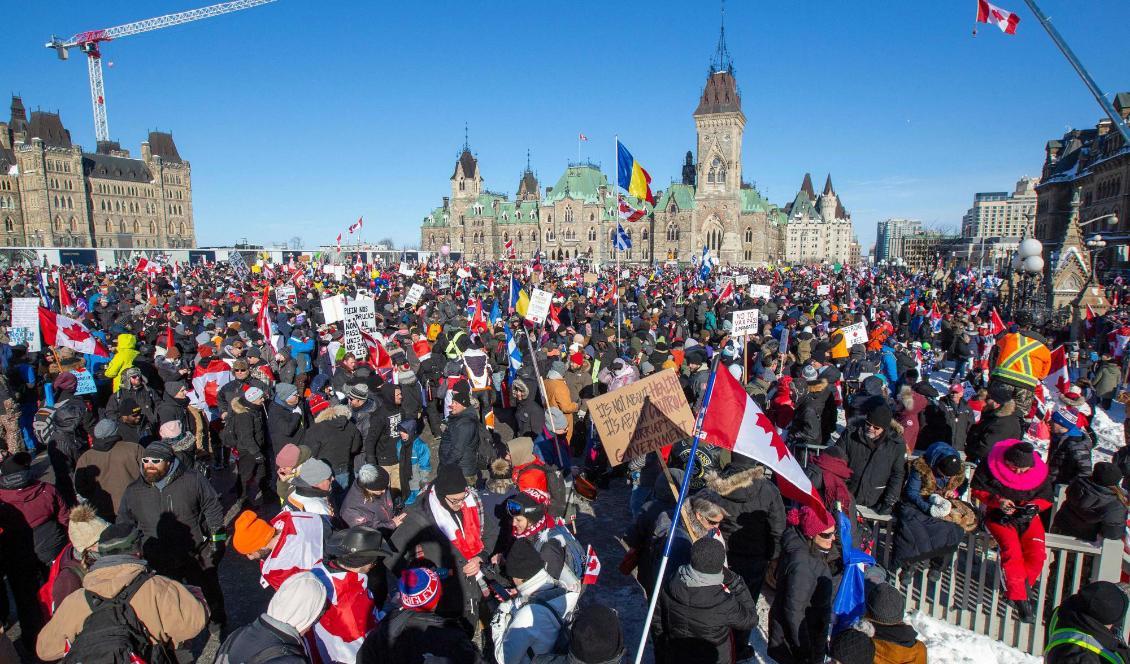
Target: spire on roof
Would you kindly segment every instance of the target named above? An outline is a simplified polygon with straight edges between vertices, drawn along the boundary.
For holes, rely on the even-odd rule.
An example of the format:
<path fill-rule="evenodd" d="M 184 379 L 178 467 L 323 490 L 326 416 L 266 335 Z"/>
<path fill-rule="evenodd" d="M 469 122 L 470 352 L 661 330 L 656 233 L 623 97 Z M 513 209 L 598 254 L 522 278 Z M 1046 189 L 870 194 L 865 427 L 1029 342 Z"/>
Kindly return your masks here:
<path fill-rule="evenodd" d="M 527 149 L 527 160 L 526 171 L 529 172 L 531 171 L 530 160 L 530 151 L 531 150 Z"/>
<path fill-rule="evenodd" d="M 711 63 L 711 73 L 724 72 L 732 72 L 732 60 L 725 43 L 725 28 L 724 24 L 725 16 L 725 0 L 721 0 L 721 20 L 720 33 L 715 55 Z"/>
<path fill-rule="evenodd" d="M 803 180 L 801 188 L 801 192 L 806 193 L 810 199 L 815 199 L 815 195 L 810 173 L 806 173 Z"/>
<path fill-rule="evenodd" d="M 465 138 L 463 146 L 463 152 L 469 152 L 469 131 L 468 124 L 465 120 Z"/>
<path fill-rule="evenodd" d="M 835 195 L 835 193 L 829 173 L 827 177 L 823 192 L 824 195 L 830 194 Z"/>

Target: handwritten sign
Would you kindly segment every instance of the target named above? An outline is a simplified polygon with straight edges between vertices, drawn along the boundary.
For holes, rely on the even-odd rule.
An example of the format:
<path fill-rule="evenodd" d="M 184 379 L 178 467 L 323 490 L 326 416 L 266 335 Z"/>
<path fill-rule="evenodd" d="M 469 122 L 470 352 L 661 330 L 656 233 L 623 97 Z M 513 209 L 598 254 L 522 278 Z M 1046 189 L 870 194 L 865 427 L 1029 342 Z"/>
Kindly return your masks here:
<path fill-rule="evenodd" d="M 865 322 L 860 322 L 843 328 L 842 330 L 846 346 L 849 349 L 857 344 L 866 344 L 868 340 Z"/>
<path fill-rule="evenodd" d="M 584 284 L 593 284 L 597 283 L 599 279 L 599 275 L 592 273 L 585 273 L 584 278 Z"/>
<path fill-rule="evenodd" d="M 446 290 L 450 288 L 450 275 L 446 274 L 440 274 L 437 280 L 437 288 L 440 290 Z"/>
<path fill-rule="evenodd" d="M 646 378 L 588 401 L 588 408 L 611 465 L 616 466 L 632 458 L 637 457 L 687 438 L 693 434 L 695 419 L 687 402 L 678 378 L 673 370 L 666 369 Z"/>
<path fill-rule="evenodd" d="M 413 284 L 410 289 L 406 297 L 405 302 L 408 306 L 413 306 L 417 305 L 425 290 L 424 286 L 420 284 Z"/>
<path fill-rule="evenodd" d="M 552 293 L 544 290 L 535 288 L 532 293 L 526 315 L 526 319 L 537 324 L 544 323 L 548 315 L 552 299 Z"/>
<path fill-rule="evenodd" d="M 331 324 L 343 320 L 344 314 L 344 296 L 339 294 L 321 300 L 321 305 L 325 324 Z"/>
<path fill-rule="evenodd" d="M 749 275 L 745 274 L 740 274 L 735 276 L 734 282 L 735 286 L 743 286 L 749 284 L 750 279 Z"/>
<path fill-rule="evenodd" d="M 751 298 L 769 300 L 771 296 L 770 286 L 763 284 L 752 284 L 749 290 Z"/>
<path fill-rule="evenodd" d="M 398 273 L 405 276 L 412 276 L 415 274 L 412 268 L 405 262 L 401 262 L 398 267 Z"/>
<path fill-rule="evenodd" d="M 296 291 L 295 287 L 292 285 L 283 285 L 275 288 L 275 295 L 277 304 L 281 307 L 292 306 L 297 302 Z"/>
<path fill-rule="evenodd" d="M 41 344 L 40 329 L 38 316 L 39 298 L 33 297 L 12 298 L 11 325 L 9 329 L 10 344 L 14 346 L 22 344 L 26 345 L 29 352 L 39 352 L 42 348 Z"/>
<path fill-rule="evenodd" d="M 373 337 L 377 337 L 377 327 L 375 317 L 375 304 L 373 298 L 362 296 L 346 301 L 343 308 L 343 318 L 345 322 L 345 327 L 343 339 L 346 351 L 352 353 L 358 358 L 368 358 L 368 349 L 361 334 L 361 329 Z"/>
<path fill-rule="evenodd" d="M 731 335 L 735 337 L 757 334 L 759 325 L 759 310 L 755 309 L 735 311 L 732 314 L 732 322 Z"/>
<path fill-rule="evenodd" d="M 70 371 L 76 377 L 77 381 L 75 395 L 79 396 L 83 395 L 96 393 L 97 389 L 93 375 L 86 369 Z"/>
<path fill-rule="evenodd" d="M 821 296 L 830 294 L 830 285 L 825 284 L 817 286 L 816 290 L 816 294 Z"/>

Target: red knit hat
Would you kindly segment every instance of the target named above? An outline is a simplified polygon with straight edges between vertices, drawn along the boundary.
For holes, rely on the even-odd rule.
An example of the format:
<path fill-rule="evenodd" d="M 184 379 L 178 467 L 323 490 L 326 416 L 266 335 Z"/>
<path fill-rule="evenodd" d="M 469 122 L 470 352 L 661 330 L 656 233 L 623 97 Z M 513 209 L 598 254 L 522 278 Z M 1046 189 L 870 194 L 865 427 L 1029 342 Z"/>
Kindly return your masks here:
<path fill-rule="evenodd" d="M 308 401 L 310 409 L 312 415 L 316 415 L 321 412 L 330 407 L 330 403 L 320 394 L 315 394 L 310 397 Z"/>
<path fill-rule="evenodd" d="M 575 352 L 569 356 L 570 362 L 574 364 L 579 366 L 583 365 L 584 361 L 584 357 L 583 353 L 579 352 Z"/>
<path fill-rule="evenodd" d="M 818 534 L 834 527 L 835 523 L 830 514 L 826 510 L 816 511 L 806 505 L 797 510 L 795 509 L 788 512 L 787 519 L 790 524 L 798 526 L 802 534 L 809 539 L 813 538 Z"/>

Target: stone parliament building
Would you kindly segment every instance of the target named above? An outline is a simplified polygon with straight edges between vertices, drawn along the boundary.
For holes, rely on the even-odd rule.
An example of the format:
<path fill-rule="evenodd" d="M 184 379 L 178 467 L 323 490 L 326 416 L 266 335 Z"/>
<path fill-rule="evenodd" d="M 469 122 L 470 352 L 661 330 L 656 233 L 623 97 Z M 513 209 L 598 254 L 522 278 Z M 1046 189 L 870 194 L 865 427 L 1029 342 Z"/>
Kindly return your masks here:
<path fill-rule="evenodd" d="M 29 117 L 20 97 L 12 97 L 9 122 L 0 125 L 0 246 L 19 247 L 162 248 L 192 248 L 196 246 L 192 202 L 191 165 L 180 156 L 170 133 L 153 131 L 140 146 L 140 158 L 134 158 L 116 142 L 100 142 L 93 153 L 86 152 L 72 141 L 57 112 L 32 111 Z"/>

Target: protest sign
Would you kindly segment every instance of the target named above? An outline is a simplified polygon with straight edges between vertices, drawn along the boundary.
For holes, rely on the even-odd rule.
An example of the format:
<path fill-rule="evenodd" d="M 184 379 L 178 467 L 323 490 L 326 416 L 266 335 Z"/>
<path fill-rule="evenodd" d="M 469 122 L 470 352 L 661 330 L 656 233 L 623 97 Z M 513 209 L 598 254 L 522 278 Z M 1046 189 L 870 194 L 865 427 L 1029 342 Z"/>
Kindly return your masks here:
<path fill-rule="evenodd" d="M 843 328 L 842 331 L 844 336 L 846 347 L 849 349 L 857 344 L 866 344 L 868 340 L 865 322 L 860 322 Z"/>
<path fill-rule="evenodd" d="M 535 288 L 532 293 L 526 315 L 526 319 L 538 324 L 544 323 L 548 315 L 552 299 L 552 293 L 544 290 Z"/>
<path fill-rule="evenodd" d="M 586 273 L 584 276 L 584 283 L 589 284 L 593 284 L 597 283 L 599 279 L 599 275 L 592 273 Z"/>
<path fill-rule="evenodd" d="M 282 285 L 275 288 L 276 303 L 281 307 L 288 306 L 293 306 L 297 301 L 295 285 Z"/>
<path fill-rule="evenodd" d="M 419 284 L 413 284 L 410 289 L 406 297 L 405 302 L 407 305 L 414 306 L 418 304 L 420 298 L 424 293 L 425 289 L 423 285 Z"/>
<path fill-rule="evenodd" d="M 750 296 L 755 299 L 760 298 L 760 299 L 769 300 L 771 296 L 770 286 L 762 284 L 752 284 L 750 287 Z"/>
<path fill-rule="evenodd" d="M 240 280 L 244 280 L 248 279 L 250 275 L 250 271 L 242 255 L 238 252 L 235 252 L 229 255 L 228 260 L 229 265 L 235 274 Z"/>
<path fill-rule="evenodd" d="M 18 297 L 12 299 L 11 324 L 9 330 L 10 344 L 14 346 L 22 344 L 26 345 L 29 352 L 38 352 L 42 349 L 38 314 L 39 298 L 33 297 Z"/>
<path fill-rule="evenodd" d="M 816 294 L 821 296 L 830 294 L 830 285 L 825 284 L 817 286 L 816 290 Z"/>
<path fill-rule="evenodd" d="M 735 276 L 734 282 L 735 286 L 743 286 L 749 284 L 750 279 L 749 275 L 744 274 L 740 274 Z"/>
<path fill-rule="evenodd" d="M 626 279 L 630 277 L 630 271 L 627 269 L 623 269 L 620 274 L 620 278 L 622 279 Z"/>
<path fill-rule="evenodd" d="M 405 276 L 412 276 L 415 274 L 412 268 L 405 262 L 400 262 L 398 269 L 398 273 Z"/>
<path fill-rule="evenodd" d="M 672 369 L 667 369 L 588 401 L 588 409 L 611 465 L 616 466 L 630 459 L 675 443 L 693 435 L 695 419 L 683 393 L 677 374 Z"/>
<path fill-rule="evenodd" d="M 466 279 L 470 277 L 471 273 L 467 270 L 463 268 L 459 268 L 455 274 L 461 279 Z"/>
<path fill-rule="evenodd" d="M 730 333 L 734 337 L 750 335 L 758 333 L 759 321 L 759 310 L 755 309 L 735 311 L 732 314 L 732 327 Z"/>
<path fill-rule="evenodd" d="M 321 304 L 325 323 L 326 325 L 338 322 L 342 320 L 344 316 L 344 296 L 339 294 L 321 300 Z"/>
<path fill-rule="evenodd" d="M 70 371 L 77 379 L 75 394 L 77 396 L 96 393 L 97 389 L 93 375 L 86 369 Z"/>
<path fill-rule="evenodd" d="M 442 290 L 446 290 L 450 288 L 450 275 L 446 274 L 440 274 L 437 280 L 437 289 Z"/>
<path fill-rule="evenodd" d="M 374 338 L 378 335 L 375 317 L 375 303 L 372 297 L 359 296 L 355 299 L 346 300 L 343 309 L 343 318 L 345 325 L 343 340 L 347 352 L 353 353 L 356 358 L 368 358 L 368 348 L 361 335 L 361 329 Z"/>

